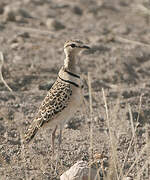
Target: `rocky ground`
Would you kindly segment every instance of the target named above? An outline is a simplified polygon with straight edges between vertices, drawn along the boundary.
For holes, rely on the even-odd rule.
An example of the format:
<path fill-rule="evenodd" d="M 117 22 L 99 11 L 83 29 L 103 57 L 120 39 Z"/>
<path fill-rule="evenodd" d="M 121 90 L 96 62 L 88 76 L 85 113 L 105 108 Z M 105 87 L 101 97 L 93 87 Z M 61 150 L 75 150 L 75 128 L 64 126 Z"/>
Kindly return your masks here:
<path fill-rule="evenodd" d="M 104 169 L 109 177 L 108 179 L 117 179 L 116 174 L 126 175 L 134 179 L 148 180 L 150 176 L 150 164 L 148 164 L 150 155 L 149 138 L 150 132 L 150 48 L 149 9 L 150 5 L 148 1 L 132 0 L 113 0 L 109 1 L 103 0 L 79 0 L 75 1 L 71 0 L 24 0 L 20 1 L 0 0 L 0 50 L 4 55 L 4 64 L 2 68 L 2 72 L 4 79 L 12 90 L 11 93 L 6 87 L 2 81 L 0 81 L 0 180 L 44 180 L 59 179 L 60 175 L 68 169 L 76 162 L 81 159 L 89 162 L 91 159 L 91 154 L 102 154 L 100 160 L 104 162 Z M 79 63 L 84 83 L 84 95 L 86 100 L 89 101 L 87 74 L 90 72 L 92 90 L 92 97 L 93 117 L 91 122 L 89 113 L 86 113 L 88 105 L 83 108 L 83 111 L 77 113 L 65 127 L 63 134 L 62 150 L 58 153 L 58 142 L 56 142 L 56 150 L 54 156 L 52 156 L 51 143 L 50 139 L 51 135 L 51 128 L 44 131 L 40 131 L 32 143 L 24 146 L 22 142 L 25 130 L 29 125 L 33 118 L 41 102 L 49 89 L 57 77 L 57 73 L 63 62 L 64 57 L 63 48 L 64 41 L 75 38 L 80 39 L 88 44 L 92 50 L 83 52 L 80 58 Z M 105 97 L 107 102 L 108 112 L 104 101 Z M 102 89 L 104 89 L 105 96 L 104 95 Z M 92 125 L 92 133 L 90 128 Z"/>

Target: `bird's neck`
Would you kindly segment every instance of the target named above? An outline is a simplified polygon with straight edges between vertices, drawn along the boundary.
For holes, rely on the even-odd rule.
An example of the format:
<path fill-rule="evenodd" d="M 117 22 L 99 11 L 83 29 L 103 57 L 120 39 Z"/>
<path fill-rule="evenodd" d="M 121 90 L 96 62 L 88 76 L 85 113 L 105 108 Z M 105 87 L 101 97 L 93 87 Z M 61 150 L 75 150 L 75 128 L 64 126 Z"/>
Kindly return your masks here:
<path fill-rule="evenodd" d="M 76 62 L 75 55 L 69 54 L 70 55 L 66 55 L 66 57 L 64 61 L 64 65 L 65 69 L 73 73 L 76 73 Z"/>

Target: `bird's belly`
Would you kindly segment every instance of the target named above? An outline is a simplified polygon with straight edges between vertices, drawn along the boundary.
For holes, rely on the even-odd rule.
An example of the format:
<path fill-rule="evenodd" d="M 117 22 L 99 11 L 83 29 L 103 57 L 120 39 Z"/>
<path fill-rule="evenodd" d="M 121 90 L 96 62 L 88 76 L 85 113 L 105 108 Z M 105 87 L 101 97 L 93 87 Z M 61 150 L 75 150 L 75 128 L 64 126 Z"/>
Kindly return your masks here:
<path fill-rule="evenodd" d="M 53 124 L 51 124 L 52 126 L 59 125 L 64 126 L 67 121 L 71 118 L 80 107 L 81 103 L 81 99 L 80 92 L 76 92 L 75 95 L 73 92 L 73 94 L 70 98 L 69 102 L 66 108 L 64 108 L 61 112 L 57 114 L 55 118 L 53 119 L 51 123 Z"/>

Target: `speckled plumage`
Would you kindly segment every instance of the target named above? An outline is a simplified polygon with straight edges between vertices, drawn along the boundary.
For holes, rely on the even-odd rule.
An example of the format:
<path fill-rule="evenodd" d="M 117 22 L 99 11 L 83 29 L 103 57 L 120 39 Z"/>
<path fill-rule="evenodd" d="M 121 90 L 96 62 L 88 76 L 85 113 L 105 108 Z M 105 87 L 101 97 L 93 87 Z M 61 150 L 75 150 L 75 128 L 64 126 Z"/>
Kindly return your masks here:
<path fill-rule="evenodd" d="M 25 141 L 28 142 L 32 139 L 41 127 L 45 124 L 49 123 L 49 126 L 55 126 L 59 125 L 63 126 L 66 120 L 68 120 L 77 110 L 80 106 L 81 102 L 80 94 L 81 96 L 80 87 L 81 87 L 80 82 L 80 78 L 79 76 L 74 73 L 76 73 L 75 60 L 75 55 L 82 49 L 87 48 L 89 47 L 82 45 L 84 44 L 80 41 L 69 41 L 65 43 L 64 48 L 66 54 L 66 58 L 64 61 L 64 65 L 60 70 L 58 74 L 58 78 L 49 91 L 47 95 L 39 108 L 38 112 L 36 116 L 29 127 L 25 135 Z"/>
<path fill-rule="evenodd" d="M 36 116 L 34 120 L 30 126 L 27 133 L 25 137 L 26 141 L 30 141 L 34 136 L 40 127 L 42 127 L 44 124 L 54 120 L 63 109 L 66 108 L 69 102 L 70 98 L 72 94 L 72 89 L 70 84 L 62 81 L 58 78 L 49 91 L 47 95 L 43 101 Z"/>

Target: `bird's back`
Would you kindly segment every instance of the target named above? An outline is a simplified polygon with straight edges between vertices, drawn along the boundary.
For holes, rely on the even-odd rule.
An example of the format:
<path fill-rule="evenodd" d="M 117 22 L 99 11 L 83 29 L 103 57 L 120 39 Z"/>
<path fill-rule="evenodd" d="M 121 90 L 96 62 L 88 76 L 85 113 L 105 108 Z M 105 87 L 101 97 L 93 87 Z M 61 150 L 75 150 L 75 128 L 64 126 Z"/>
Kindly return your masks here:
<path fill-rule="evenodd" d="M 64 82 L 60 79 L 58 77 L 56 81 L 53 85 L 49 91 L 47 95 L 43 101 L 34 120 L 32 122 L 26 133 L 25 137 L 25 141 L 28 142 L 34 137 L 40 127 L 49 122 L 51 122 L 57 120 L 57 116 L 67 107 L 72 95 L 72 88 L 70 84 L 66 82 Z M 57 122 L 55 123 L 55 122 L 50 125 L 54 124 L 57 124 Z"/>

